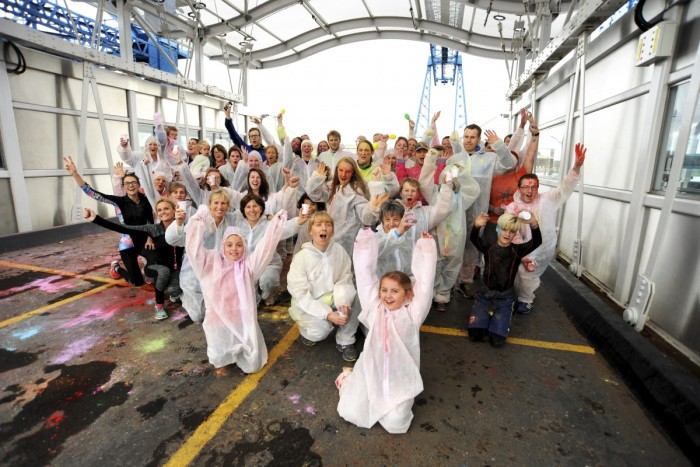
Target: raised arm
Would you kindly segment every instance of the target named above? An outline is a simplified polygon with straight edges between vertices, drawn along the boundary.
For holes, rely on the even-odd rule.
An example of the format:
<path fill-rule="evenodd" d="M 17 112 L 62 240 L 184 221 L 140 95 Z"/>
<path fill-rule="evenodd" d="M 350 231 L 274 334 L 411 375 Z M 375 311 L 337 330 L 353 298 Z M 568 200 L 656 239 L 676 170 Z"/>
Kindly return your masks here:
<path fill-rule="evenodd" d="M 253 275 L 256 282 L 272 260 L 275 253 L 277 245 L 282 237 L 283 231 L 287 222 L 287 214 L 285 210 L 281 210 L 276 213 L 268 224 L 261 240 L 256 247 L 251 253 L 247 260 L 248 266 Z"/>
<path fill-rule="evenodd" d="M 375 235 L 368 226 L 359 230 L 355 242 L 353 252 L 353 260 L 357 289 L 357 293 L 363 312 L 369 312 L 373 297 L 377 297 L 378 283 L 378 279 L 376 275 L 376 268 L 378 256 L 378 243 Z M 388 235 L 394 235 L 391 231 Z"/>
<path fill-rule="evenodd" d="M 127 225 L 119 223 L 115 223 L 96 215 L 93 211 L 87 208 L 84 208 L 84 218 L 87 220 L 107 229 L 124 234 L 145 233 L 152 237 L 159 235 L 157 224 L 131 225 Z"/>
<path fill-rule="evenodd" d="M 413 253 L 411 269 L 414 277 L 412 306 L 409 308 L 415 323 L 419 326 L 425 319 L 429 311 L 433 295 L 433 283 L 436 271 L 437 255 L 437 247 L 435 241 L 431 235 L 426 232 L 422 232 L 421 237 L 416 243 Z"/>
<path fill-rule="evenodd" d="M 429 204 L 434 204 L 437 193 L 434 180 L 435 172 L 437 165 L 438 152 L 434 149 L 431 148 L 426 156 L 425 155 L 424 163 L 419 176 L 419 187 L 422 195 Z"/>
<path fill-rule="evenodd" d="M 227 105 L 224 107 L 225 115 L 225 127 L 227 130 L 230 138 L 232 142 L 239 147 L 243 147 L 250 152 L 251 148 L 250 147 L 237 132 L 233 123 L 231 115 L 232 107 Z"/>
<path fill-rule="evenodd" d="M 207 206 L 200 206 L 197 212 L 190 219 L 188 223 L 187 232 L 185 243 L 185 250 L 190 263 L 197 277 L 201 281 L 203 276 L 213 270 L 213 262 L 218 254 L 218 249 L 219 245 L 216 245 L 217 250 L 207 250 L 204 246 L 205 220 L 209 215 L 209 210 Z"/>

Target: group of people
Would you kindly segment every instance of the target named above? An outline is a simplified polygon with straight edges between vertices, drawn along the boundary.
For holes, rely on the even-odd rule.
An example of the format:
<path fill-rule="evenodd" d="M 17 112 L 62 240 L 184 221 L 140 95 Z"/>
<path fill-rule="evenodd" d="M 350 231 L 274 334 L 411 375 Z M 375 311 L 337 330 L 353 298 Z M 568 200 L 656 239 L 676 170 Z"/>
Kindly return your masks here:
<path fill-rule="evenodd" d="M 258 304 L 272 305 L 276 301 L 284 257 L 291 255 L 286 287 L 291 296 L 290 317 L 298 324 L 303 345 L 314 346 L 335 331 L 336 346 L 344 360 L 357 363 L 337 377 L 340 416 L 361 427 L 370 427 L 378 421 L 389 433 L 406 433 L 411 421 L 413 400 L 421 391 L 419 329 L 431 309 L 444 313 L 455 290 L 476 299 L 468 321 L 469 338 L 477 342 L 487 336 L 493 346 L 503 345 L 510 331 L 512 312 L 530 313 L 540 276 L 554 256 L 556 243 L 555 212 L 572 193 L 585 157 L 585 147 L 576 145 L 576 163 L 560 187 L 538 195 L 538 177 L 532 173 L 540 132 L 531 114 L 522 109 L 519 128 L 502 141 L 494 132 L 472 125 L 439 140 L 437 129 L 438 112 L 434 115 L 429 129 L 417 140 L 410 120 L 408 138 L 398 137 L 391 149 L 387 148 L 391 136 L 376 132 L 371 139 L 359 136 L 354 153 L 342 148 L 340 132 L 330 131 L 316 152 L 307 135 L 290 138 L 279 114 L 275 138 L 258 118 L 246 141 L 237 133 L 227 104 L 225 124 L 234 145 L 229 148 L 191 139 L 185 149 L 180 146 L 177 127 L 164 127 L 161 114 L 154 117 L 155 136 L 147 139 L 142 152 L 131 150 L 128 135 L 121 135 L 117 154 L 132 170 L 116 165 L 113 180 L 114 195 L 98 192 L 83 180 L 70 156 L 65 158 L 66 169 L 89 197 L 114 206 L 119 222 L 112 222 L 85 208 L 85 219 L 122 234 L 118 247 L 121 258 L 110 266 L 110 274 L 140 287 L 147 280 L 155 289 L 155 319 L 167 319 L 165 300 L 180 301 L 192 320 L 203 324 L 209 360 L 221 375 L 234 363 L 247 374 L 259 371 L 267 361 L 267 347 L 257 319 Z M 355 345 L 358 328 L 367 336 L 360 355 Z M 483 275 L 483 285 L 475 291 L 474 278 Z"/>

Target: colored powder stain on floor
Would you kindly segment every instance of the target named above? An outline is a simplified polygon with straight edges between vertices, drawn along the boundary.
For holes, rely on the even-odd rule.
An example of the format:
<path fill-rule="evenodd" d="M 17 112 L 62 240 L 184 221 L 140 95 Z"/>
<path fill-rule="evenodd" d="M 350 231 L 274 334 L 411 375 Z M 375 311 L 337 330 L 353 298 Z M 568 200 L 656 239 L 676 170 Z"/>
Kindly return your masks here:
<path fill-rule="evenodd" d="M 49 380 L 45 388 L 32 399 L 21 407 L 12 420 L 0 424 L 0 430 L 3 435 L 3 450 L 0 461 L 1 465 L 48 465 L 62 451 L 65 441 L 88 427 L 110 408 L 122 405 L 127 400 L 131 385 L 124 382 L 114 383 L 108 391 L 95 391 L 109 381 L 116 364 L 112 362 L 93 361 L 84 364 L 76 365 L 51 365 L 43 369 L 46 374 L 60 371 L 59 375 Z"/>
<path fill-rule="evenodd" d="M 100 336 L 90 335 L 73 342 L 62 352 L 56 357 L 51 360 L 51 364 L 62 364 L 71 360 L 75 357 L 84 354 L 100 340 Z"/>
<path fill-rule="evenodd" d="M 21 340 L 25 340 L 30 338 L 36 335 L 40 332 L 41 328 L 39 327 L 32 327 L 27 329 L 19 331 L 12 332 L 12 336 L 20 339 Z"/>
<path fill-rule="evenodd" d="M 96 320 L 103 321 L 107 321 L 113 319 L 119 312 L 137 308 L 147 302 L 144 298 L 133 298 L 129 297 L 128 299 L 120 300 L 115 303 L 112 301 L 109 306 L 95 307 L 84 312 L 72 319 L 62 325 L 61 328 L 71 328 L 82 325 L 88 324 Z"/>
<path fill-rule="evenodd" d="M 53 275 L 48 277 L 34 280 L 28 283 L 18 286 L 2 290 L 0 293 L 0 298 L 18 294 L 19 293 L 31 289 L 37 289 L 37 288 L 43 292 L 50 293 L 55 293 L 62 290 L 69 289 L 74 286 L 68 282 L 64 281 L 58 283 L 54 283 L 63 279 L 63 276 Z"/>
<path fill-rule="evenodd" d="M 179 321 L 189 316 L 188 315 L 186 312 L 182 311 L 177 311 L 171 316 L 170 320 L 173 321 Z"/>
<path fill-rule="evenodd" d="M 142 351 L 149 353 L 155 352 L 161 350 L 165 347 L 167 340 L 168 339 L 164 337 L 159 338 L 147 341 L 141 346 Z"/>

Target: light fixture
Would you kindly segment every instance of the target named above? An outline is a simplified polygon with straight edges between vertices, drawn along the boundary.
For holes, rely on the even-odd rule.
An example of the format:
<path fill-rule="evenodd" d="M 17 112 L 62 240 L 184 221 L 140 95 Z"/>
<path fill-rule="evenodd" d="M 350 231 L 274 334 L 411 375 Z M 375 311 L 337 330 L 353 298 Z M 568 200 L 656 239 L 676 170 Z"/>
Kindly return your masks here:
<path fill-rule="evenodd" d="M 188 16 L 193 19 L 196 19 L 198 15 L 197 14 L 196 12 L 191 11 L 187 13 Z"/>
<path fill-rule="evenodd" d="M 197 2 L 193 3 L 193 8 L 197 10 L 203 9 L 206 8 L 206 4 L 203 2 Z"/>
<path fill-rule="evenodd" d="M 497 14 L 493 16 L 494 20 L 499 21 L 503 21 L 507 18 L 503 15 L 501 14 Z"/>

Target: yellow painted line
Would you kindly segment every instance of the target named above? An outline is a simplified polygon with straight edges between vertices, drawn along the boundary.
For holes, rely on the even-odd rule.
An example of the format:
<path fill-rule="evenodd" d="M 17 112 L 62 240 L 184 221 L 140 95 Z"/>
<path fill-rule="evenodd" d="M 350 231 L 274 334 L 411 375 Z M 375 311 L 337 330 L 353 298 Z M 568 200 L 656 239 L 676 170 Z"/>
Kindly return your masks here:
<path fill-rule="evenodd" d="M 185 466 L 191 463 L 209 441 L 216 435 L 223 424 L 228 418 L 240 405 L 253 390 L 257 388 L 260 381 L 281 355 L 285 353 L 299 336 L 298 326 L 295 324 L 278 344 L 270 351 L 267 364 L 257 373 L 248 375 L 229 395 L 217 408 L 195 431 L 172 457 L 167 462 L 166 466 Z"/>
<path fill-rule="evenodd" d="M 98 282 L 113 284 L 120 283 L 123 281 L 98 276 L 86 275 L 55 269 L 17 263 L 2 261 L 0 261 L 0 266 L 33 271 L 49 273 L 51 274 L 86 279 Z"/>
<path fill-rule="evenodd" d="M 122 281 L 115 281 L 114 283 L 106 284 L 71 297 L 31 311 L 4 321 L 0 322 L 0 328 L 3 328 L 47 311 L 96 293 L 100 292 L 108 288 L 122 283 Z"/>
<path fill-rule="evenodd" d="M 595 355 L 595 351 L 592 347 L 562 343 L 541 341 L 514 337 L 508 337 L 507 342 L 511 344 L 557 350 L 581 353 Z M 430 333 L 454 336 L 460 336 L 467 337 L 468 335 L 467 331 L 453 328 L 445 328 L 423 325 L 421 331 Z"/>

